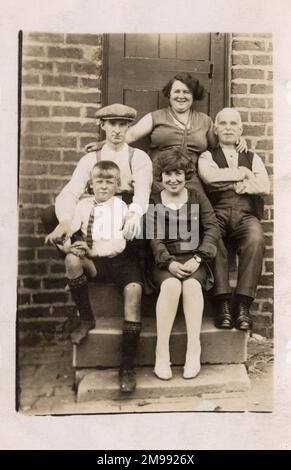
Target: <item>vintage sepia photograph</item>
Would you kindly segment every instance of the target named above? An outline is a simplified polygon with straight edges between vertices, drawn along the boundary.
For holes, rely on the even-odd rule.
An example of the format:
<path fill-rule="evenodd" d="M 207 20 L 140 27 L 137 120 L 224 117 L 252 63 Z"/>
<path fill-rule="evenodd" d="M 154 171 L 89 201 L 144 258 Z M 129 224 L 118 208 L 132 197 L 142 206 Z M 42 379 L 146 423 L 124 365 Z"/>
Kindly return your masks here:
<path fill-rule="evenodd" d="M 271 32 L 91 33 L 35 31 L 19 31 L 19 138 L 18 207 L 19 213 L 17 313 L 16 411 L 22 415 L 58 415 L 187 412 L 273 412 L 273 295 L 274 273 L 273 233 L 274 214 L 273 197 L 273 38 Z"/>

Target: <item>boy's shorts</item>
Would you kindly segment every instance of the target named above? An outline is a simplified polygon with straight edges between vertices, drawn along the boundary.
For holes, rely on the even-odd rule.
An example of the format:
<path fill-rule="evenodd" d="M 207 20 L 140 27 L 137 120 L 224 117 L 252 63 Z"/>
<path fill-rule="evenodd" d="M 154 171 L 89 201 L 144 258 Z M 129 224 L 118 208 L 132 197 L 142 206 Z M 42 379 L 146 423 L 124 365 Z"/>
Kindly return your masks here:
<path fill-rule="evenodd" d="M 106 257 L 97 257 L 92 259 L 96 268 L 97 273 L 96 277 L 92 279 L 94 282 L 113 283 L 123 292 L 124 288 L 131 283 L 137 283 L 143 286 L 142 276 L 138 261 L 132 250 L 127 247 L 121 254 L 120 254 L 112 258 Z"/>

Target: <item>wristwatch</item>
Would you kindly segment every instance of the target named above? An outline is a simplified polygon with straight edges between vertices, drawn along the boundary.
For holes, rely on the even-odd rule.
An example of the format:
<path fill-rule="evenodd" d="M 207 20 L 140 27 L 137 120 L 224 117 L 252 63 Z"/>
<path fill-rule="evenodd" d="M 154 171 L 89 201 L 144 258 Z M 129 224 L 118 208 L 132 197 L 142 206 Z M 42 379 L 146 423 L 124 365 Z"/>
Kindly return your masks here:
<path fill-rule="evenodd" d="M 203 262 L 202 261 L 202 258 L 198 255 L 196 254 L 192 257 L 199 263 Z"/>

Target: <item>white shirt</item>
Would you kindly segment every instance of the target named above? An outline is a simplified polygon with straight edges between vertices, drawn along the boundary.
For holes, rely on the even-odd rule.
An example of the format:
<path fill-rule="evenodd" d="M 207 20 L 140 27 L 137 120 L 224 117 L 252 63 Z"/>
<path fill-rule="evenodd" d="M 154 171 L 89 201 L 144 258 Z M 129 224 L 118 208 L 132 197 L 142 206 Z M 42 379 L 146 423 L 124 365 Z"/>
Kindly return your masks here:
<path fill-rule="evenodd" d="M 100 256 L 113 257 L 119 254 L 125 249 L 126 243 L 122 230 L 125 218 L 128 213 L 128 209 L 125 203 L 119 198 L 115 196 L 105 202 L 99 203 L 98 202 L 94 209 L 94 221 L 92 227 L 92 239 L 93 243 L 92 250 L 92 256 Z M 94 196 L 82 200 L 77 204 L 72 224 L 73 233 L 81 229 L 86 241 L 88 224 L 91 211 L 94 205 Z"/>
<path fill-rule="evenodd" d="M 269 194 L 270 190 L 270 184 L 268 174 L 261 158 L 256 154 L 254 154 L 252 164 L 252 170 L 248 172 L 248 177 L 244 177 L 245 171 L 244 167 L 238 167 L 238 152 L 234 149 L 230 149 L 225 147 L 221 147 L 222 149 L 228 164 L 228 168 L 219 168 L 212 158 L 212 154 L 208 151 L 204 152 L 199 156 L 198 163 L 198 169 L 199 175 L 204 183 L 215 186 L 221 183 L 230 183 L 225 185 L 224 189 L 228 189 L 231 187 L 239 194 Z M 220 188 L 223 190 L 223 186 Z"/>
<path fill-rule="evenodd" d="M 238 152 L 234 149 L 224 148 L 222 149 L 224 154 L 229 168 L 233 169 L 238 168 Z"/>
<path fill-rule="evenodd" d="M 119 166 L 121 174 L 121 186 L 120 191 L 126 190 L 133 193 L 133 201 L 129 208 L 130 212 L 135 212 L 142 216 L 146 212 L 150 194 L 152 182 L 152 162 L 148 155 L 140 149 L 135 149 L 132 160 L 132 174 L 129 165 L 129 160 L 128 145 L 125 143 L 120 151 L 116 152 L 109 147 L 106 143 L 101 150 L 101 160 L 110 160 L 114 162 Z M 76 205 L 83 195 L 87 184 L 91 177 L 91 171 L 96 162 L 96 152 L 91 152 L 82 157 L 78 163 L 74 171 L 70 181 L 62 190 L 56 199 L 55 205 L 55 209 L 57 217 L 60 222 L 66 219 L 72 219 Z"/>

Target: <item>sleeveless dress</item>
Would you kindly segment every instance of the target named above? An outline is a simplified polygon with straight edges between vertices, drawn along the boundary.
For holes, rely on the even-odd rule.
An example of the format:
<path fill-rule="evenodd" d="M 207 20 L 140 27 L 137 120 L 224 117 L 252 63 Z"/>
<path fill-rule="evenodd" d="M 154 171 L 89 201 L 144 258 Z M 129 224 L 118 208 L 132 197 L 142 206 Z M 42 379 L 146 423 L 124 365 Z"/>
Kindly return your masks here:
<path fill-rule="evenodd" d="M 209 146 L 215 139 L 213 131 L 213 123 L 210 117 L 204 113 L 193 110 L 190 125 L 186 132 L 186 141 L 188 154 L 192 161 L 195 171 L 191 178 L 185 186 L 189 189 L 194 189 L 198 191 L 205 192 L 198 174 L 197 167 L 198 158 L 201 153 L 207 150 Z M 151 112 L 153 123 L 153 129 L 151 135 L 151 142 L 149 151 L 153 164 L 153 170 L 155 175 L 155 159 L 165 151 L 174 148 L 180 149 L 184 139 L 184 133 L 185 127 L 179 125 L 172 114 L 169 107 Z M 153 192 L 161 191 L 163 188 L 160 182 L 154 180 L 153 185 Z"/>

